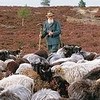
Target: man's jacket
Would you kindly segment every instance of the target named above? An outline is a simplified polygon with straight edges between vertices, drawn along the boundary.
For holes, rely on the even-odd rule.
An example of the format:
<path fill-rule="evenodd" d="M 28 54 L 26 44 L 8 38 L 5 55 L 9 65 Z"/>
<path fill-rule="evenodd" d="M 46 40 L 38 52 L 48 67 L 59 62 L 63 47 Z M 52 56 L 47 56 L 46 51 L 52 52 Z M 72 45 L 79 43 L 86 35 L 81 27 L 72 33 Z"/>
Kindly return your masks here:
<path fill-rule="evenodd" d="M 60 22 L 58 22 L 54 20 L 54 22 L 49 24 L 48 21 L 45 21 L 43 25 L 43 29 L 42 38 L 46 37 L 47 45 L 61 44 L 60 43 L 60 37 L 61 31 L 61 27 L 59 23 Z M 53 33 L 53 35 L 51 36 L 48 35 L 48 31 L 52 31 Z"/>

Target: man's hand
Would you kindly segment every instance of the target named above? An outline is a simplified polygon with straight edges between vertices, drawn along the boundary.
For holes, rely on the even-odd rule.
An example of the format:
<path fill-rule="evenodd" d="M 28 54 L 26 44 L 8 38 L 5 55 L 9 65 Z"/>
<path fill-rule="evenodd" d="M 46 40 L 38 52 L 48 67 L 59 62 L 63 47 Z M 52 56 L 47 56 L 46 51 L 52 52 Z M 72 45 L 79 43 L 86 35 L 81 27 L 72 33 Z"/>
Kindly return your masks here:
<path fill-rule="evenodd" d="M 53 35 L 53 32 L 49 31 L 49 35 L 48 33 L 49 36 Z"/>

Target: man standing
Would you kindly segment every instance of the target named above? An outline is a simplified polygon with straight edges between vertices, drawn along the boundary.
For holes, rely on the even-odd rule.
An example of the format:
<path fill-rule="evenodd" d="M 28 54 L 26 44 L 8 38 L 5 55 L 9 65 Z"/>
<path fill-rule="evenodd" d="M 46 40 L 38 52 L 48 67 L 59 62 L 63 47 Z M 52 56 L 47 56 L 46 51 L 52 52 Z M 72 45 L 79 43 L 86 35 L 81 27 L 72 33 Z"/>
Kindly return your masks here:
<path fill-rule="evenodd" d="M 38 35 L 42 38 L 46 37 L 46 42 L 48 49 L 49 52 L 52 53 L 56 52 L 58 49 L 60 44 L 60 40 L 61 28 L 60 23 L 58 21 L 54 20 L 54 14 L 52 12 L 48 12 L 46 16 L 47 18 L 48 19 L 44 22 L 43 26 L 43 30 L 42 34 Z"/>

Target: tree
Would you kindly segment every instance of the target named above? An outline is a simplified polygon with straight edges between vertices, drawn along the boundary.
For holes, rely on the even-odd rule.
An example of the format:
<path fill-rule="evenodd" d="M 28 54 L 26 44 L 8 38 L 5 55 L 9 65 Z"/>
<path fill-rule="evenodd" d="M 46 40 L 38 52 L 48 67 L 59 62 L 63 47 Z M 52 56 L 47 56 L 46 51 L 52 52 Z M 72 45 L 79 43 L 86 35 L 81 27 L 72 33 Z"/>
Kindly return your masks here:
<path fill-rule="evenodd" d="M 50 0 L 41 0 L 41 5 L 46 6 L 50 6 Z"/>
<path fill-rule="evenodd" d="M 79 3 L 79 7 L 86 7 L 86 3 L 82 0 L 80 0 Z"/>
<path fill-rule="evenodd" d="M 25 20 L 28 16 L 29 18 L 30 13 L 31 13 L 27 6 L 26 4 L 26 6 L 22 8 L 18 11 L 18 15 L 22 20 L 22 26 L 24 26 Z"/>

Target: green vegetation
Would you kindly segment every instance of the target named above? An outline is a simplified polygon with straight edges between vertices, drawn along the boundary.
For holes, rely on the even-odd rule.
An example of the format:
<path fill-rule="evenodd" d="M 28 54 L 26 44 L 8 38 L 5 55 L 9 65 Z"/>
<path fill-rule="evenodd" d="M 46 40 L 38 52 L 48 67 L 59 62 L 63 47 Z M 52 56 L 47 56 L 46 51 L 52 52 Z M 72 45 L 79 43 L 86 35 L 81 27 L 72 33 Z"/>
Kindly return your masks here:
<path fill-rule="evenodd" d="M 31 13 L 30 9 L 28 9 L 27 4 L 26 6 L 18 10 L 18 16 L 22 19 L 21 23 L 22 21 L 22 26 L 24 26 L 25 20 L 25 19 L 29 17 Z"/>
<path fill-rule="evenodd" d="M 41 0 L 41 5 L 46 6 L 50 6 L 50 0 Z"/>
<path fill-rule="evenodd" d="M 80 0 L 78 6 L 81 7 L 86 7 L 86 3 L 82 0 Z"/>

